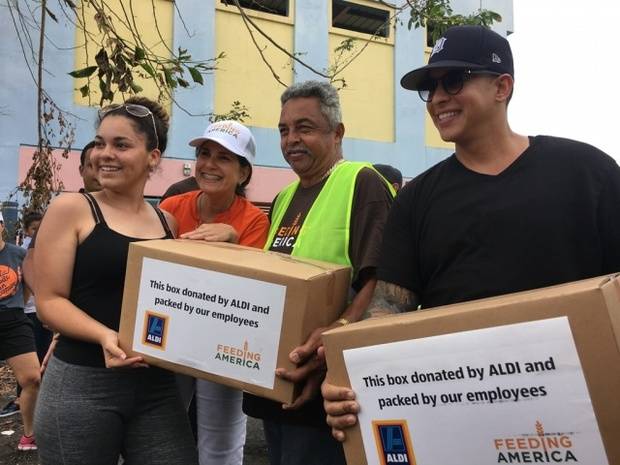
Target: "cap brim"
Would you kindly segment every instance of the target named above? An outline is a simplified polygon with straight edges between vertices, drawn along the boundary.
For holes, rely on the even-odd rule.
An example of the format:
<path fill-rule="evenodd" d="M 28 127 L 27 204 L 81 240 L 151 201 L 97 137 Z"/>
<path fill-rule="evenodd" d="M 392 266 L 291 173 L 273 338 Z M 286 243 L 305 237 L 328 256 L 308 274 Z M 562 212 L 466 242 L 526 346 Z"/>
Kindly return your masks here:
<path fill-rule="evenodd" d="M 429 72 L 429 71 L 437 69 L 470 69 L 475 70 L 485 68 L 481 65 L 457 60 L 447 60 L 443 61 L 438 61 L 406 73 L 401 79 L 400 83 L 403 88 L 410 90 L 418 90 L 421 83 L 425 81 Z"/>
<path fill-rule="evenodd" d="M 197 138 L 190 141 L 188 145 L 193 147 L 197 147 L 201 146 L 204 142 L 208 140 L 207 138 L 201 137 L 199 138 Z"/>

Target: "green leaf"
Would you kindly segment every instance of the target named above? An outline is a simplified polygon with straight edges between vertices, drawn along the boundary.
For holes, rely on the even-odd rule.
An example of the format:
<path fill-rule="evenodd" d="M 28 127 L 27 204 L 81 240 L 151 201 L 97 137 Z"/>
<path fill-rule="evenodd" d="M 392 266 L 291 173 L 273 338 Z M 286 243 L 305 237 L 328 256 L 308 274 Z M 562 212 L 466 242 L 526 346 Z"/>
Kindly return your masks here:
<path fill-rule="evenodd" d="M 149 63 L 141 63 L 140 65 L 151 77 L 155 78 L 156 76 L 155 70 L 153 68 Z"/>
<path fill-rule="evenodd" d="M 79 70 L 75 70 L 69 73 L 68 74 L 75 78 L 84 78 L 88 77 L 94 73 L 98 68 L 97 66 L 91 66 Z"/>
<path fill-rule="evenodd" d="M 204 84 L 204 80 L 202 75 L 197 69 L 193 67 L 189 67 L 188 69 L 192 78 L 194 82 L 199 84 L 202 85 Z"/>
<path fill-rule="evenodd" d="M 172 72 L 169 68 L 165 68 L 163 69 L 165 82 L 167 86 L 173 89 L 177 86 L 177 83 L 173 77 Z"/>
<path fill-rule="evenodd" d="M 134 53 L 134 60 L 139 61 L 144 60 L 145 56 L 145 52 L 144 49 L 141 48 L 136 46 Z"/>
<path fill-rule="evenodd" d="M 143 88 L 134 82 L 133 81 L 130 85 L 131 88 L 134 93 L 139 93 L 143 91 Z"/>
<path fill-rule="evenodd" d="M 181 87 L 186 88 L 190 86 L 189 82 L 181 78 L 177 78 L 178 83 Z"/>

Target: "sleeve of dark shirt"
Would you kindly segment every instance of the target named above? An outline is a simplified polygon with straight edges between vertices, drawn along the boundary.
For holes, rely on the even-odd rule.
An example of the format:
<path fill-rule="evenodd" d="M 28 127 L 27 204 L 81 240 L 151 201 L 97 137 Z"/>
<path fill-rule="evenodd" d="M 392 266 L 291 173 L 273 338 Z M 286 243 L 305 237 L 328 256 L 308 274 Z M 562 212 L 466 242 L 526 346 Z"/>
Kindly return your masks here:
<path fill-rule="evenodd" d="M 363 168 L 357 176 L 353 203 L 351 223 L 351 234 L 349 252 L 354 272 L 353 288 L 357 290 L 363 285 L 365 280 L 375 275 L 376 268 L 379 264 L 381 249 L 381 244 L 384 228 L 393 199 L 392 195 L 384 180 L 372 169 Z"/>
<path fill-rule="evenodd" d="M 620 272 L 620 167 L 613 161 L 607 173 L 608 175 L 600 197 L 598 216 L 600 235 L 602 243 L 603 257 L 603 269 L 604 273 L 611 273 Z"/>
<path fill-rule="evenodd" d="M 415 195 L 415 181 L 411 181 L 401 190 L 395 200 L 390 211 L 385 227 L 381 250 L 381 258 L 377 274 L 378 279 L 407 289 L 419 294 L 419 275 L 416 262 L 416 234 L 414 230 L 412 221 L 414 204 L 413 199 Z"/>

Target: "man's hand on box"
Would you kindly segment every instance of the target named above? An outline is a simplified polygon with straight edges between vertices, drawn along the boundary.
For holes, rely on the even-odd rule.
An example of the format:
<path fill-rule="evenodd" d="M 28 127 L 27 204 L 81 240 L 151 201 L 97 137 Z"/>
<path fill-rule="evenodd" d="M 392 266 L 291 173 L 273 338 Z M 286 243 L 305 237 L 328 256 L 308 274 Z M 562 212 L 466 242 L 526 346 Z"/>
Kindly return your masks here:
<path fill-rule="evenodd" d="M 325 369 L 317 369 L 309 374 L 306 378 L 300 395 L 290 404 L 282 404 L 282 408 L 286 410 L 296 410 L 314 398 L 319 394 L 321 383 L 325 376 Z"/>
<path fill-rule="evenodd" d="M 322 333 L 332 328 L 330 327 L 321 327 L 314 330 L 310 335 L 304 344 L 293 349 L 289 355 L 290 361 L 298 365 L 298 366 L 309 361 L 314 361 L 324 367 L 325 365 L 325 359 L 323 351 L 319 352 L 319 348 L 323 346 L 322 339 Z"/>
<path fill-rule="evenodd" d="M 343 442 L 346 438 L 345 429 L 357 424 L 357 414 L 359 411 L 359 405 L 355 400 L 355 394 L 351 389 L 334 385 L 324 381 L 321 387 L 321 392 L 324 399 L 324 407 L 327 414 L 326 421 L 328 425 L 332 428 L 332 436 L 338 441 Z"/>
<path fill-rule="evenodd" d="M 105 333 L 100 340 L 100 344 L 102 347 L 106 368 L 121 368 L 126 367 L 135 368 L 148 367 L 141 356 L 137 356 L 128 358 L 124 351 L 119 347 L 118 340 L 118 333 L 111 330 Z"/>
<path fill-rule="evenodd" d="M 294 383 L 298 383 L 305 382 L 301 393 L 292 404 L 283 404 L 283 409 L 296 409 L 317 396 L 320 390 L 320 385 L 325 375 L 326 366 L 325 361 L 324 352 L 319 350 L 322 346 L 321 334 L 329 328 L 325 327 L 321 327 L 312 332 L 305 344 L 299 346 L 292 350 L 289 356 L 289 360 L 298 366 L 294 369 L 289 371 L 283 368 L 278 368 L 275 375 Z"/>
<path fill-rule="evenodd" d="M 236 230 L 230 225 L 222 223 L 202 223 L 198 228 L 193 231 L 182 234 L 179 237 L 184 239 L 201 240 L 212 242 L 225 242 L 238 243 L 239 236 Z"/>

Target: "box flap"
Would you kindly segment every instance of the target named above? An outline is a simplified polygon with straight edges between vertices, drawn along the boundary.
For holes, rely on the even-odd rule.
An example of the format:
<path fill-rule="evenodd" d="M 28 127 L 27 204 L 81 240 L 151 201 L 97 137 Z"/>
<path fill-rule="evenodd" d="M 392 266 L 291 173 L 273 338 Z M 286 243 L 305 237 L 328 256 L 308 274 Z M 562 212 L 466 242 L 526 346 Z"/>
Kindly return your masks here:
<path fill-rule="evenodd" d="M 212 262 L 230 264 L 240 269 L 261 270 L 287 276 L 293 278 L 307 280 L 317 276 L 348 268 L 341 265 L 315 260 L 294 257 L 284 254 L 267 251 L 260 249 L 227 243 L 213 243 L 193 240 L 173 239 L 134 242 L 129 246 L 133 248 L 146 249 L 142 254 L 148 255 L 148 251 L 173 253 L 181 256 L 202 259 Z"/>
<path fill-rule="evenodd" d="M 546 299 L 554 299 L 558 297 L 592 291 L 599 291 L 613 280 L 620 280 L 617 274 L 591 278 L 584 280 L 537 289 L 460 303 L 420 310 L 413 312 L 385 316 L 366 320 L 328 331 L 324 334 L 328 336 L 334 332 L 344 333 L 362 331 L 368 327 L 392 327 L 411 322 L 444 318 L 468 313 L 474 310 L 480 310 L 510 306 L 516 303 L 522 304 L 529 301 L 540 301 Z M 437 312 L 434 310 L 442 310 Z"/>

